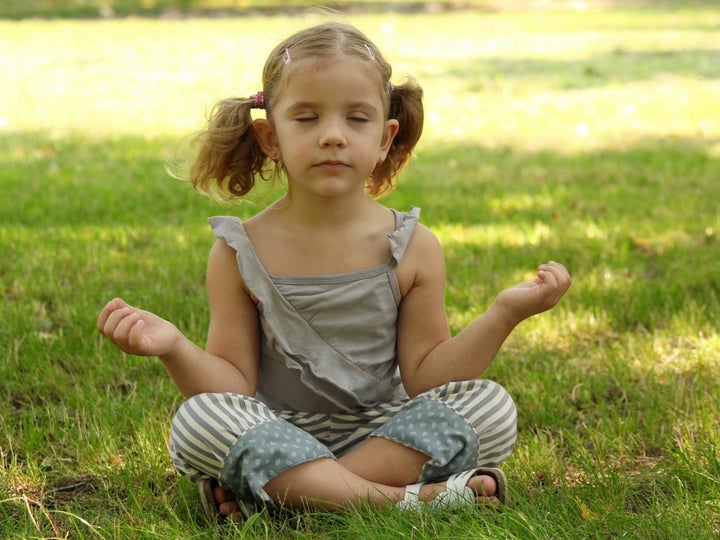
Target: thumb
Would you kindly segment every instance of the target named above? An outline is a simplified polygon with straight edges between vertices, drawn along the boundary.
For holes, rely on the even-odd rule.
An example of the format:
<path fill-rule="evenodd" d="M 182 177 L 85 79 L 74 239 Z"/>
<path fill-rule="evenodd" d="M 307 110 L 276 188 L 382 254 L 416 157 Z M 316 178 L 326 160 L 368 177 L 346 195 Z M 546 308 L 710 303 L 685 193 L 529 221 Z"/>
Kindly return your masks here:
<path fill-rule="evenodd" d="M 144 333 L 145 323 L 142 319 L 138 319 L 132 326 L 129 331 L 128 339 L 128 343 L 134 348 L 139 348 L 143 345 L 144 339 Z"/>

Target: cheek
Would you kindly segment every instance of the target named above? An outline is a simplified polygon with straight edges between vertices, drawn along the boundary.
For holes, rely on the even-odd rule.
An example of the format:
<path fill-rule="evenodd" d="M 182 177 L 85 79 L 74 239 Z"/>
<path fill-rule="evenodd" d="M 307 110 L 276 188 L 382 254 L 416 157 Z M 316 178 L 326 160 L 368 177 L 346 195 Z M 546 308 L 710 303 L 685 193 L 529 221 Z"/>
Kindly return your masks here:
<path fill-rule="evenodd" d="M 292 128 L 287 128 L 277 131 L 278 143 L 280 147 L 292 152 L 299 148 L 306 147 L 312 143 L 313 139 L 308 133 L 302 133 L 297 130 L 293 130 Z"/>

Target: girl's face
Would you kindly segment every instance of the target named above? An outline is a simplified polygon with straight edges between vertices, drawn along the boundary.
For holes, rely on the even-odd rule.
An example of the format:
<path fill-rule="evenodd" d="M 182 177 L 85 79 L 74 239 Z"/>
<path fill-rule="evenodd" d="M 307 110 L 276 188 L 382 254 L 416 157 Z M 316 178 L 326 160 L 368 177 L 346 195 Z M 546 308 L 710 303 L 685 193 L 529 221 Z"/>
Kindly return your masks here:
<path fill-rule="evenodd" d="M 266 131 L 283 159 L 291 192 L 304 191 L 327 197 L 331 197 L 364 191 L 366 181 L 379 161 L 385 158 L 398 128 L 397 120 L 385 120 L 385 109 L 380 93 L 378 76 L 366 62 L 350 56 L 340 56 L 332 59 L 302 60 L 292 67 L 286 85 L 279 93 L 266 127 L 258 132 Z"/>

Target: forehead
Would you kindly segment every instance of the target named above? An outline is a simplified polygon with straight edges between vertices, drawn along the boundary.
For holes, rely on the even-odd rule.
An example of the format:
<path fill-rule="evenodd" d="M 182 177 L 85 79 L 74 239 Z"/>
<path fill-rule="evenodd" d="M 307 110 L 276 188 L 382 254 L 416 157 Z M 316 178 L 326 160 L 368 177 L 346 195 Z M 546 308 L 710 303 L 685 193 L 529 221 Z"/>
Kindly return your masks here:
<path fill-rule="evenodd" d="M 377 101 L 383 108 L 386 100 L 382 90 L 383 86 L 379 72 L 370 62 L 354 56 L 340 55 L 329 58 L 305 59 L 292 62 L 286 66 L 278 96 L 278 102 L 286 99 L 302 99 L 308 101 L 331 97 L 338 99 Z"/>

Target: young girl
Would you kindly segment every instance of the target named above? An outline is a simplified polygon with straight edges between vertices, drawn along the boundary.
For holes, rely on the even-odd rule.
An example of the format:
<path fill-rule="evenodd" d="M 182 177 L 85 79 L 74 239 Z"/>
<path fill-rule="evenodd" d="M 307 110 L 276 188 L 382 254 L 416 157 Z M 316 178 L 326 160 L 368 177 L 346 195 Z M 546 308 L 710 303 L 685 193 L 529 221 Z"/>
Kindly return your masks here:
<path fill-rule="evenodd" d="M 511 398 L 499 384 L 479 379 L 513 328 L 524 319 L 553 307 L 572 283 L 563 265 L 551 261 L 539 267 L 536 279 L 502 291 L 488 310 L 457 336 L 450 337 L 444 304 L 445 271 L 442 250 L 434 234 L 418 222 L 419 209 L 398 213 L 373 200 L 392 188 L 393 177 L 408 162 L 423 125 L 422 90 L 412 79 L 398 86 L 391 83 L 391 68 L 375 45 L 350 24 L 328 23 L 303 30 L 283 41 L 271 52 L 263 72 L 263 90 L 249 97 L 220 102 L 199 140 L 201 148 L 189 174 L 196 189 L 238 199 L 251 190 L 256 179 L 284 175 L 287 194 L 245 223 L 230 216 L 209 219 L 217 240 L 210 253 L 207 270 L 210 322 L 205 350 L 188 341 L 172 323 L 114 298 L 99 315 L 98 330 L 126 353 L 159 357 L 181 392 L 188 398 L 173 419 L 170 441 L 171 460 L 180 472 L 199 482 L 205 508 L 224 515 L 248 509 L 248 504 L 339 509 L 361 503 L 377 506 L 395 504 L 402 508 L 502 502 L 506 496 L 505 478 L 498 466 L 511 454 L 516 438 L 516 412 Z M 265 118 L 251 119 L 251 108 L 265 109 Z"/>

